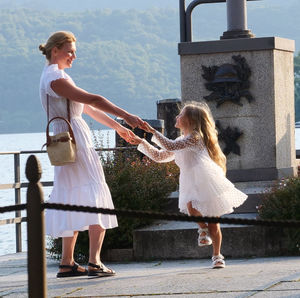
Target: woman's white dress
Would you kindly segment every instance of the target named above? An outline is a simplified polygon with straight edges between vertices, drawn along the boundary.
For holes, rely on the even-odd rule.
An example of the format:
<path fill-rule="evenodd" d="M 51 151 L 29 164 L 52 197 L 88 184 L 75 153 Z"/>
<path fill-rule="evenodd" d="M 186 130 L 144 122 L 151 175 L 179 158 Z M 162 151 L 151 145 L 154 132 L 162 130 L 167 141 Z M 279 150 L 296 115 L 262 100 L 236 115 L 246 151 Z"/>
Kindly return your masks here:
<path fill-rule="evenodd" d="M 195 133 L 185 136 L 181 136 L 174 140 L 170 140 L 158 132 L 155 132 L 151 140 L 163 149 L 158 149 L 151 145 L 145 139 L 138 145 L 138 150 L 155 161 L 158 162 L 168 162 L 174 160 L 180 169 L 179 188 L 179 210 L 184 213 L 188 214 L 187 203 L 192 201 L 192 206 L 196 209 L 204 216 L 219 216 L 233 212 L 233 208 L 238 207 L 247 199 L 247 195 L 237 189 L 226 177 L 221 167 L 214 162 L 210 157 L 201 137 Z"/>
<path fill-rule="evenodd" d="M 70 101 L 70 108 L 71 124 L 75 137 L 77 148 L 77 153 L 76 162 L 65 166 L 55 166 L 54 173 L 54 185 L 48 203 L 57 203 L 107 208 L 113 209 L 114 207 L 109 189 L 106 183 L 102 166 L 100 162 L 99 157 L 93 147 L 90 130 L 85 121 L 83 120 L 82 115 L 84 105 L 78 102 Z M 74 231 L 80 231 L 87 230 L 90 225 L 99 225 L 106 229 L 113 228 L 118 226 L 116 215 L 107 215 L 91 213 L 63 211 L 48 209 L 46 211 L 46 234 L 56 238 L 73 236 Z M 40 100 L 47 114 L 47 93 L 49 96 L 49 119 L 57 116 L 61 116 L 67 119 L 67 108 L 66 99 L 61 97 L 52 90 L 51 85 L 52 81 L 63 78 L 69 80 L 75 85 L 71 77 L 62 70 L 58 69 L 58 64 L 46 65 L 40 78 Z M 63 120 L 54 120 L 51 125 L 53 128 L 53 133 L 56 134 L 67 130 L 67 126 Z"/>

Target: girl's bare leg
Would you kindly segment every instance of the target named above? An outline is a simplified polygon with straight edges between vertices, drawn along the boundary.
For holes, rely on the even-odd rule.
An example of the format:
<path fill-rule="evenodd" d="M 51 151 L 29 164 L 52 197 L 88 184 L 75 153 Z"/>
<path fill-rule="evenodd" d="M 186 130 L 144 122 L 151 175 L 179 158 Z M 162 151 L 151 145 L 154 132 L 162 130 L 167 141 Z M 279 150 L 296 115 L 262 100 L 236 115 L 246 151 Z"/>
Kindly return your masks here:
<path fill-rule="evenodd" d="M 192 203 L 190 202 L 187 203 L 187 208 L 189 212 L 190 215 L 193 216 L 202 216 L 202 214 L 197 210 L 192 207 Z M 208 227 L 206 223 L 202 222 L 198 222 L 197 224 L 198 224 L 200 228 L 206 228 Z"/>
<path fill-rule="evenodd" d="M 209 235 L 212 239 L 213 251 L 213 256 L 219 255 L 220 254 L 222 239 L 222 235 L 219 223 L 210 223 L 207 225 L 208 224 L 202 222 L 198 222 L 199 227 L 202 228 L 207 228 L 208 226 Z M 190 215 L 195 216 L 202 216 L 202 214 L 197 210 L 192 207 L 192 203 L 190 201 L 187 205 L 188 210 Z M 202 235 L 200 236 L 205 236 L 203 235 Z"/>
<path fill-rule="evenodd" d="M 210 223 L 208 224 L 209 234 L 212 239 L 213 245 L 213 256 L 216 256 L 220 254 L 222 239 L 222 235 L 219 223 Z"/>
<path fill-rule="evenodd" d="M 200 234 L 200 237 L 198 241 L 200 241 L 199 244 L 199 246 L 201 242 L 201 245 L 207 245 L 211 244 L 211 240 L 209 238 L 205 238 L 205 236 L 208 236 L 208 233 L 204 231 L 203 230 Z M 190 215 L 193 216 L 202 216 L 202 214 L 196 209 L 192 207 L 192 203 L 190 201 L 187 205 L 188 210 Z M 202 229 L 208 228 L 208 225 L 206 223 L 202 222 L 198 222 L 199 227 Z"/>

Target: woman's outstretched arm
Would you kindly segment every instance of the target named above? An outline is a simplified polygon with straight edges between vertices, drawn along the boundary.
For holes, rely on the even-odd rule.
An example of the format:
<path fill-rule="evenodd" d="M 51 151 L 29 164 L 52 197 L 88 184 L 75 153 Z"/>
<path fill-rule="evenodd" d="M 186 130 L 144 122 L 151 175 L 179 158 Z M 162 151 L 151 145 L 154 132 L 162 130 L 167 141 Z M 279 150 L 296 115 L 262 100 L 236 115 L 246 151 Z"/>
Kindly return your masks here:
<path fill-rule="evenodd" d="M 123 109 L 117 106 L 104 97 L 100 95 L 90 93 L 72 84 L 71 80 L 63 79 L 59 79 L 51 82 L 51 87 L 55 93 L 65 98 L 68 98 L 69 100 L 79 102 L 93 107 L 104 112 L 112 114 L 125 120 L 126 123 L 132 127 L 143 127 L 144 121 L 140 117 L 133 115 L 129 113 Z"/>
<path fill-rule="evenodd" d="M 84 110 L 83 112 L 91 117 L 95 120 L 103 124 L 104 125 L 109 127 L 113 129 L 124 139 L 128 142 L 129 142 L 131 138 L 135 136 L 133 132 L 130 130 L 126 128 L 116 121 L 103 112 L 89 105 L 84 105 Z"/>

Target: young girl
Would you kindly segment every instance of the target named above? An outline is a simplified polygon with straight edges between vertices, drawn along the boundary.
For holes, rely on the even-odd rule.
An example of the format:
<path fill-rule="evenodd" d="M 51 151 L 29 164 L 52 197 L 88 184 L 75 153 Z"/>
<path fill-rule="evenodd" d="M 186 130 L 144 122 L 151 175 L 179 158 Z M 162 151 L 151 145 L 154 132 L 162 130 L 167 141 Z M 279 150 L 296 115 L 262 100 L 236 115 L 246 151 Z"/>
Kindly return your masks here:
<path fill-rule="evenodd" d="M 145 140 L 136 136 L 133 142 L 138 145 L 138 150 L 155 161 L 158 162 L 168 162 L 175 159 L 176 164 L 180 167 L 179 192 L 179 208 L 181 212 L 194 216 L 219 216 L 233 212 L 233 208 L 239 206 L 246 200 L 247 196 L 236 188 L 225 176 L 226 170 L 226 158 L 221 149 L 218 143 L 218 139 L 214 121 L 209 108 L 205 103 L 190 103 L 185 105 L 177 117 L 175 127 L 181 129 L 182 135 L 175 140 L 171 140 L 167 138 L 147 124 L 145 130 L 153 134 L 152 141 L 163 149 L 158 150 Z M 225 263 L 224 258 L 220 252 L 222 237 L 219 223 L 207 223 L 199 222 L 199 232 L 198 246 L 213 245 L 212 268 L 225 268 Z"/>

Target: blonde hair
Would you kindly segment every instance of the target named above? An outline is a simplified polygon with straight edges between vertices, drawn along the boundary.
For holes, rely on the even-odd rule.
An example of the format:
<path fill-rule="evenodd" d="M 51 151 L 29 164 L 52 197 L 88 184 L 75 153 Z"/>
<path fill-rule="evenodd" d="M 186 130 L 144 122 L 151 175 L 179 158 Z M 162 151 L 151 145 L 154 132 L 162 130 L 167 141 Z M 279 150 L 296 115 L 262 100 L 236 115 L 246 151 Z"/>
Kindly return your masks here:
<path fill-rule="evenodd" d="M 190 126 L 189 128 L 199 133 L 202 138 L 210 156 L 213 161 L 217 164 L 223 169 L 224 173 L 226 173 L 226 158 L 220 147 L 218 140 L 218 133 L 215 126 L 215 122 L 212 115 L 209 107 L 206 103 L 202 102 L 188 102 L 183 106 L 182 110 L 184 110 L 184 116 L 187 119 Z"/>
<path fill-rule="evenodd" d="M 57 47 L 58 49 L 62 48 L 63 45 L 68 42 L 76 42 L 76 38 L 72 32 L 64 31 L 60 31 L 53 33 L 48 39 L 46 43 L 47 44 L 43 44 L 39 45 L 39 50 L 43 53 L 41 54 L 45 55 L 47 60 L 50 61 L 51 59 L 51 52 L 54 47 Z"/>

